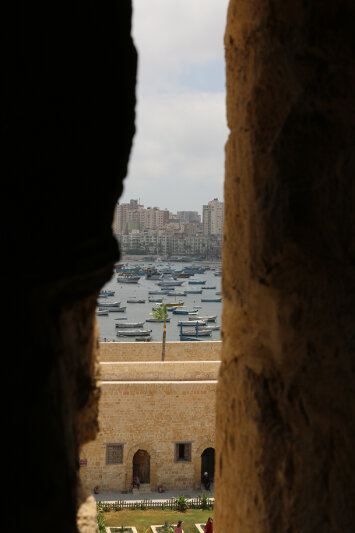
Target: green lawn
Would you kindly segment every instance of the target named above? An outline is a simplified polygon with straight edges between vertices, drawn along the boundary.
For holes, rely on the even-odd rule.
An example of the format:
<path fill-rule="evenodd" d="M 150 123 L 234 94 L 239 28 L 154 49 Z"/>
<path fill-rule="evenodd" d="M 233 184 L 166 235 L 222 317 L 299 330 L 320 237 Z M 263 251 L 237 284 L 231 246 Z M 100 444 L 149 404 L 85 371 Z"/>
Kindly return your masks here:
<path fill-rule="evenodd" d="M 166 520 L 171 524 L 176 524 L 178 520 L 183 520 L 183 525 L 184 533 L 197 533 L 194 523 L 205 523 L 210 515 L 213 519 L 213 510 L 189 509 L 183 512 L 172 510 L 162 510 L 153 509 L 149 510 L 127 510 L 104 512 L 106 527 L 119 527 L 123 524 L 125 526 L 136 526 L 138 533 L 144 533 L 150 525 L 155 525 L 164 524 Z"/>

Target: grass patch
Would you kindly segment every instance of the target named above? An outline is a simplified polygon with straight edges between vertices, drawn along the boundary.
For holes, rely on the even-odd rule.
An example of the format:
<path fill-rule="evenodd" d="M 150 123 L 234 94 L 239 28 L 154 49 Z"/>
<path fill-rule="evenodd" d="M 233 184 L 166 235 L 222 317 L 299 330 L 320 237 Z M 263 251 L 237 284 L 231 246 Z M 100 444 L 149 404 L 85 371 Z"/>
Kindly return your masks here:
<path fill-rule="evenodd" d="M 148 510 L 123 510 L 116 512 L 113 511 L 105 513 L 106 527 L 118 527 L 122 525 L 133 526 L 137 528 L 138 533 L 145 533 L 147 529 L 151 525 L 164 524 L 166 520 L 171 524 L 176 524 L 179 520 L 183 520 L 183 528 L 185 533 L 197 533 L 194 523 L 205 523 L 210 515 L 213 519 L 213 510 L 189 509 L 184 512 L 173 510 L 166 510 L 150 509 Z"/>

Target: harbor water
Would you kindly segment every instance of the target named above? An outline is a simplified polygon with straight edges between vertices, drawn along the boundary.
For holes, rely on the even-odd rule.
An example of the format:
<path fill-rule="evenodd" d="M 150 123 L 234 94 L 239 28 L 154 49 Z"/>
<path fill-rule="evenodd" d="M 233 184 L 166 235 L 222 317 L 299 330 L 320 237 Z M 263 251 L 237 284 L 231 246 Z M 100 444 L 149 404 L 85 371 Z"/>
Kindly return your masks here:
<path fill-rule="evenodd" d="M 202 290 L 202 294 L 188 294 L 184 296 L 149 295 L 149 291 L 160 291 L 159 280 L 147 279 L 142 274 L 137 284 L 121 283 L 117 281 L 118 273 L 115 271 L 110 281 L 102 289 L 115 291 L 115 295 L 98 299 L 98 309 L 101 303 L 120 302 L 120 307 L 126 307 L 126 312 L 109 312 L 108 315 L 97 316 L 99 326 L 101 342 L 136 342 L 135 337 L 117 336 L 117 332 L 125 330 L 116 328 L 116 322 L 144 322 L 143 326 L 135 329 L 151 330 L 150 337 L 152 342 L 162 342 L 163 327 L 162 323 L 145 322 L 147 318 L 152 318 L 153 307 L 158 303 L 149 302 L 149 298 L 156 298 L 163 297 L 163 303 L 184 302 L 184 307 L 189 310 L 197 310 L 199 316 L 217 315 L 216 322 L 208 322 L 206 326 L 221 326 L 222 302 L 201 302 L 201 299 L 214 299 L 221 298 L 221 277 L 218 273 L 221 267 L 220 263 L 210 262 L 198 263 L 197 267 L 206 268 L 205 272 L 192 275 L 188 278 L 176 278 L 176 281 L 183 282 L 181 286 L 172 287 L 172 291 L 180 293 L 189 290 Z M 161 262 L 147 263 L 140 261 L 128 261 L 124 263 L 124 268 L 140 269 L 155 268 L 161 272 L 168 270 L 180 271 L 193 265 L 183 262 L 165 263 Z M 190 315 L 173 314 L 170 310 L 167 315 L 171 322 L 166 322 L 166 341 L 179 341 L 181 329 L 177 322 L 188 320 Z M 198 336 L 199 341 L 221 340 L 221 330 L 212 330 L 211 336 Z M 127 299 L 131 298 L 144 299 L 146 303 L 127 303 Z M 193 284 L 188 282 L 205 281 L 205 285 Z M 195 326 L 183 329 L 195 330 Z M 203 286 L 216 288 L 206 290 Z M 168 282 L 168 276 L 164 279 Z"/>

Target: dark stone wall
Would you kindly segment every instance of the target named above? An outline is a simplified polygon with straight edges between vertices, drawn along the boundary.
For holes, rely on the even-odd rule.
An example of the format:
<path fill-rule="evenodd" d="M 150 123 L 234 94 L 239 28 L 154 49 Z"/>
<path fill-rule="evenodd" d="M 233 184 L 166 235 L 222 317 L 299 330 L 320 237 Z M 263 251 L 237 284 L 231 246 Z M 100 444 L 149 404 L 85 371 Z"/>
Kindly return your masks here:
<path fill-rule="evenodd" d="M 41 1 L 12 1 L 1 7 L 1 67 L 2 71 L 1 116 L 2 238 L 3 294 L 6 311 L 3 321 L 4 357 L 7 363 L 6 378 L 6 413 L 4 425 L 7 434 L 5 458 L 10 470 L 6 478 L 8 494 L 16 500 L 21 500 L 21 514 L 15 521 L 25 531 L 48 531 L 49 523 L 51 532 L 76 531 L 78 449 L 81 443 L 95 436 L 98 392 L 95 381 L 97 340 L 95 320 L 95 301 L 98 290 L 111 277 L 113 264 L 119 259 L 119 251 L 111 229 L 114 206 L 121 193 L 134 132 L 136 63 L 136 53 L 131 37 L 131 2 L 126 0 L 117 2 Z"/>
<path fill-rule="evenodd" d="M 351 21 L 354 16 L 354 2 L 254 0 L 249 2 L 230 0 L 225 38 L 227 79 L 227 112 L 230 134 L 226 149 L 225 228 L 223 259 L 223 340 L 222 363 L 217 395 L 216 504 L 216 531 L 277 533 L 351 532 L 354 526 L 354 445 L 355 266 L 354 107 L 355 80 Z"/>

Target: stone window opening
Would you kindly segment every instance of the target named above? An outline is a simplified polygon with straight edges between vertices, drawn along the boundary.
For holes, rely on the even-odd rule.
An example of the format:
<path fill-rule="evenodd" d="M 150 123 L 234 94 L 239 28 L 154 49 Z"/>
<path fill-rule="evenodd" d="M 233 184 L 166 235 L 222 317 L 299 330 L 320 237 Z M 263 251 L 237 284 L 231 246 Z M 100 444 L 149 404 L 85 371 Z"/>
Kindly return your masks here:
<path fill-rule="evenodd" d="M 106 465 L 123 464 L 123 444 L 121 443 L 108 443 L 110 444 L 106 444 Z"/>
<path fill-rule="evenodd" d="M 176 443 L 175 444 L 175 462 L 191 462 L 191 455 L 192 443 L 190 442 L 178 442 Z"/>

